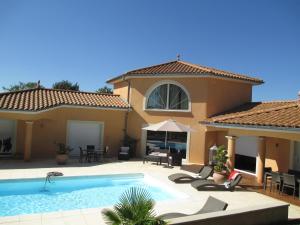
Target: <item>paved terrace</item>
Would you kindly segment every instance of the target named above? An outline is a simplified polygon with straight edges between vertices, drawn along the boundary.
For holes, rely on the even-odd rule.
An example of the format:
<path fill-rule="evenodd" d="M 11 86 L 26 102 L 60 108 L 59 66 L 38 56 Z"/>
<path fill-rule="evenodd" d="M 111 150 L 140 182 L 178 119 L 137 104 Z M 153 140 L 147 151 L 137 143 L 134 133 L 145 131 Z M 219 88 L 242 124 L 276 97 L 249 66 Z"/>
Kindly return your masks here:
<path fill-rule="evenodd" d="M 130 161 L 126 162 L 116 161 L 108 163 L 98 164 L 81 164 L 74 161 L 63 167 L 57 166 L 54 161 L 43 161 L 27 163 L 20 161 L 2 160 L 0 163 L 0 179 L 7 179 L 44 177 L 46 173 L 53 170 L 57 170 L 63 172 L 65 176 L 92 175 L 110 174 L 131 173 L 139 172 L 149 174 L 164 184 L 188 195 L 188 198 L 177 200 L 174 205 L 174 200 L 162 202 L 157 202 L 155 209 L 159 214 L 170 212 L 180 212 L 190 214 L 199 210 L 203 205 L 209 195 L 213 196 L 222 200 L 229 204 L 227 210 L 238 209 L 250 206 L 256 206 L 264 204 L 275 203 L 280 201 L 257 192 L 240 189 L 234 192 L 205 192 L 197 191 L 188 184 L 174 184 L 167 179 L 168 175 L 178 172 L 182 172 L 181 167 L 167 168 L 150 163 L 143 164 L 141 161 Z M 0 217 L 0 225 L 42 225 L 99 225 L 104 223 L 100 212 L 100 208 L 94 209 L 87 209 L 27 215 L 8 217 Z M 300 218 L 300 207 L 291 204 L 289 211 L 289 218 Z"/>

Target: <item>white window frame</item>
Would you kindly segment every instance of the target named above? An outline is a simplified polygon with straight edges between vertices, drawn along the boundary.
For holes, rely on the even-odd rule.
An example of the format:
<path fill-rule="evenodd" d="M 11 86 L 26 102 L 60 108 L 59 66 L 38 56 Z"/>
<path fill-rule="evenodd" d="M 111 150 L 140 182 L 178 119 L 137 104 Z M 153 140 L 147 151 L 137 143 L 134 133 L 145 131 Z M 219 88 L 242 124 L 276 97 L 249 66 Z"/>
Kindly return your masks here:
<path fill-rule="evenodd" d="M 143 110 L 146 111 L 154 111 L 171 112 L 191 112 L 191 99 L 189 93 L 185 87 L 180 83 L 175 81 L 169 80 L 165 80 L 157 82 L 150 87 L 147 91 L 144 97 Z M 188 109 L 169 109 L 169 92 L 170 84 L 175 85 L 179 87 L 184 91 L 188 98 Z M 166 101 L 167 108 L 165 109 L 148 109 L 147 106 L 148 99 L 151 94 L 154 90 L 156 88 L 159 86 L 163 85 L 166 84 L 167 84 L 167 103 Z"/>

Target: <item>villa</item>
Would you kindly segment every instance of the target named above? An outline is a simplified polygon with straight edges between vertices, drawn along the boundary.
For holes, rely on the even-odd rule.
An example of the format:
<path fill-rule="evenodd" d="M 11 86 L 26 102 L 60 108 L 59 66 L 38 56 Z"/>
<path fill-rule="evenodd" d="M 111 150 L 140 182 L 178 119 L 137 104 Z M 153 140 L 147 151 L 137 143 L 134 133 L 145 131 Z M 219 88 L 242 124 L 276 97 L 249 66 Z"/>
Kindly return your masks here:
<path fill-rule="evenodd" d="M 147 131 L 142 128 L 171 118 L 192 128 L 195 132 L 168 133 L 167 141 L 170 147 L 180 150 L 185 161 L 192 164 L 207 164 L 209 160 L 209 149 L 214 145 L 227 145 L 230 162 L 236 168 L 257 177 L 258 182 L 262 182 L 264 167 L 270 167 L 275 171 L 300 170 L 300 106 L 299 101 L 252 102 L 252 86 L 264 84 L 263 80 L 244 75 L 193 64 L 178 60 L 144 68 L 133 70 L 111 79 L 106 82 L 114 86 L 114 94 L 104 94 L 58 90 L 40 88 L 0 94 L 0 157 L 23 157 L 26 162 L 34 158 L 53 158 L 55 154 L 55 143 L 64 143 L 74 149 L 71 154 L 75 156 L 79 154 L 79 146 L 83 146 L 88 143 L 100 148 L 108 147 L 110 156 L 117 156 L 125 134 L 137 140 L 135 156 L 142 157 L 146 152 L 146 146 L 152 144 L 160 146 L 165 138 L 165 132 Z"/>

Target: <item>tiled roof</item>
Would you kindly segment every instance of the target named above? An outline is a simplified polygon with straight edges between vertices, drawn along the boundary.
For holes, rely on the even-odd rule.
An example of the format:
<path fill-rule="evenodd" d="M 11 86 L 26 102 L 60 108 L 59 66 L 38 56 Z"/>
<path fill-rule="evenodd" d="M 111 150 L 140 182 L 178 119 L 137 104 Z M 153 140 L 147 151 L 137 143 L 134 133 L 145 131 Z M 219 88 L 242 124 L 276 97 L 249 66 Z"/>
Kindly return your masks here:
<path fill-rule="evenodd" d="M 172 61 L 167 63 L 156 65 L 135 70 L 130 71 L 120 76 L 114 78 L 107 81 L 109 83 L 127 76 L 144 75 L 158 76 L 161 75 L 176 75 L 180 74 L 185 75 L 209 75 L 215 77 L 232 79 L 246 81 L 254 83 L 259 84 L 263 83 L 263 80 L 256 78 L 251 77 L 244 75 L 230 72 L 213 68 L 197 65 L 182 61 Z"/>
<path fill-rule="evenodd" d="M 21 111 L 38 111 L 64 105 L 73 106 L 98 107 L 116 108 L 117 109 L 125 108 L 129 108 L 128 102 L 126 102 L 117 95 L 82 92 L 62 90 L 47 89 L 41 88 L 36 89 L 31 89 L 20 91 L 12 92 L 0 93 L 0 110 Z"/>
<path fill-rule="evenodd" d="M 210 118 L 206 120 L 201 122 L 202 123 L 208 125 L 220 125 L 218 124 L 227 125 L 232 125 L 255 126 L 260 126 L 288 128 L 300 128 L 300 102 L 296 100 L 294 101 L 268 102 L 250 103 L 240 106 L 232 110 Z"/>

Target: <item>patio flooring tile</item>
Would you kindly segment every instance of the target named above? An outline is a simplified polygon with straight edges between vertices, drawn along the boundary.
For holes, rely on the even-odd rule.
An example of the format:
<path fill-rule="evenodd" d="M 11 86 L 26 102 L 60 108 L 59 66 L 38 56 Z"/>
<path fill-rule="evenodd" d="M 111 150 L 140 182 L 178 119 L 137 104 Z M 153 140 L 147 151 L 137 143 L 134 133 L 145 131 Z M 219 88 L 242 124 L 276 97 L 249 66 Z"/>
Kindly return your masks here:
<path fill-rule="evenodd" d="M 86 223 L 84 219 L 83 215 L 79 214 L 81 215 L 76 215 L 65 217 L 62 218 L 65 224 L 66 225 L 86 225 Z"/>
<path fill-rule="evenodd" d="M 62 218 L 49 218 L 49 219 L 42 221 L 41 225 L 65 225 L 64 220 L 63 222 Z"/>
<path fill-rule="evenodd" d="M 167 179 L 168 175 L 178 172 L 191 173 L 178 167 L 171 168 L 167 168 L 150 163 L 143 164 L 141 161 L 131 161 L 125 162 L 117 161 L 109 163 L 98 164 L 94 163 L 90 164 L 81 164 L 72 160 L 64 167 L 57 166 L 54 161 L 49 161 L 25 163 L 20 161 L 4 161 L 0 166 L 0 177 L 3 179 L 33 177 L 45 177 L 45 174 L 50 171 L 59 171 L 63 172 L 65 176 L 113 174 L 128 173 L 141 173 L 148 174 L 156 180 L 165 188 L 173 189 L 180 196 L 184 195 L 185 197 L 177 199 L 173 199 L 166 201 L 158 201 L 154 209 L 158 215 L 170 212 L 179 212 L 191 214 L 199 210 L 203 205 L 209 195 L 213 196 L 229 203 L 228 210 L 277 202 L 280 201 L 257 192 L 240 189 L 234 192 L 222 192 L 208 191 L 204 192 L 198 191 L 191 187 L 190 184 L 175 184 Z M 8 225 L 19 224 L 25 225 L 30 223 L 26 223 L 34 220 L 34 224 L 47 225 L 99 225 L 104 223 L 101 213 L 101 208 L 94 208 L 92 209 L 86 209 L 46 213 L 35 215 L 8 217 L 0 217 L 0 225 Z M 300 207 L 291 204 L 289 214 L 289 218 L 300 218 Z M 195 170 L 199 170 L 199 166 L 195 166 Z"/>

